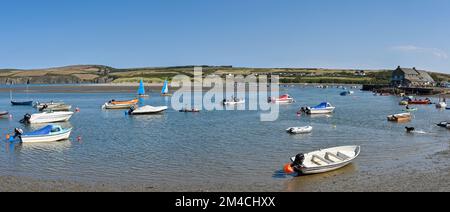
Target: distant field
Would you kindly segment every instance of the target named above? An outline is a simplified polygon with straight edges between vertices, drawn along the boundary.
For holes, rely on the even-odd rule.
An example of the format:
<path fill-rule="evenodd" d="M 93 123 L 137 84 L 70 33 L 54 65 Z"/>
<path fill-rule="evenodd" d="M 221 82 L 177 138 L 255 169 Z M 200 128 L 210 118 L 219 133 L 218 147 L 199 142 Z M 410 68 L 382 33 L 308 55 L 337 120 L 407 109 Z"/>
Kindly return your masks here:
<path fill-rule="evenodd" d="M 0 70 L 0 83 L 5 84 L 23 84 L 25 83 L 38 84 L 46 83 L 51 84 L 82 83 L 124 83 L 137 82 L 141 79 L 148 83 L 160 83 L 167 79 L 171 80 L 176 75 L 182 74 L 192 77 L 194 73 L 194 66 L 162 67 L 149 67 L 125 69 L 119 69 L 111 67 L 99 65 L 78 65 L 72 66 L 44 69 L 28 70 L 5 69 Z M 223 77 L 227 75 L 242 75 L 244 76 L 254 74 L 259 75 L 264 74 L 280 76 L 280 82 L 287 83 L 337 83 L 360 84 L 385 84 L 389 82 L 391 75 L 391 71 L 387 70 L 363 70 L 341 69 L 300 68 L 253 68 L 222 66 L 203 66 L 203 76 L 214 74 Z M 437 81 L 450 81 L 450 75 L 439 73 L 431 73 L 432 77 Z M 357 71 L 364 71 L 366 76 L 359 76 L 354 73 Z"/>

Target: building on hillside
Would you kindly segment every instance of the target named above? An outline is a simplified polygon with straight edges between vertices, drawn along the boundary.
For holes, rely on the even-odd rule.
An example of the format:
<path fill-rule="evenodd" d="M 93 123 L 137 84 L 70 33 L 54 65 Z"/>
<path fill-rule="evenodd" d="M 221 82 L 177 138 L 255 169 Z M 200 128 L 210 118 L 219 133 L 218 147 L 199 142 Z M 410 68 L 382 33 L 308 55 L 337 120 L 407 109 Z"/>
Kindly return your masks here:
<path fill-rule="evenodd" d="M 357 76 L 366 76 L 366 74 L 364 70 L 357 70 L 359 71 L 355 71 L 354 75 Z"/>
<path fill-rule="evenodd" d="M 428 74 L 428 72 L 422 70 L 418 70 L 415 68 L 403 68 L 399 66 L 398 67 L 397 69 L 393 71 L 391 80 L 391 84 L 394 86 L 409 87 L 431 87 L 436 85 L 436 83 L 432 77 Z"/>

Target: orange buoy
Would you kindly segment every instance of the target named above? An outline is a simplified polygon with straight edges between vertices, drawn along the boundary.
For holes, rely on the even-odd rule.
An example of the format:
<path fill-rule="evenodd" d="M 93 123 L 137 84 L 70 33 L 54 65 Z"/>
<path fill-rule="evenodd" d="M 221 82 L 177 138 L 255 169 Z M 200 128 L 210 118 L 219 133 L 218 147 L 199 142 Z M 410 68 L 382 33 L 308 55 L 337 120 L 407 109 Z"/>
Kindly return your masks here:
<path fill-rule="evenodd" d="M 284 166 L 284 172 L 287 174 L 293 174 L 295 172 L 293 168 L 290 163 L 286 164 Z"/>
<path fill-rule="evenodd" d="M 9 140 L 10 140 L 10 135 L 8 134 L 6 134 L 6 139 Z"/>

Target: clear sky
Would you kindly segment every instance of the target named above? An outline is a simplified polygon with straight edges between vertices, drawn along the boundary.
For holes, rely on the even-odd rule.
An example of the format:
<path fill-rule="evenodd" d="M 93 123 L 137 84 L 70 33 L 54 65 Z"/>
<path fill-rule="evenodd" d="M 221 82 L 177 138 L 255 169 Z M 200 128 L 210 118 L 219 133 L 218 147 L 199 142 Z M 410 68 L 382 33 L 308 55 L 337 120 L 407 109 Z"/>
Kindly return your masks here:
<path fill-rule="evenodd" d="M 36 68 L 80 64 L 101 64 L 120 68 L 129 67 L 189 65 L 227 65 L 253 67 L 313 67 L 336 68 L 393 68 L 400 65 L 450 73 L 450 1 L 444 0 L 295 0 L 107 0 L 0 0 L 0 68 Z"/>

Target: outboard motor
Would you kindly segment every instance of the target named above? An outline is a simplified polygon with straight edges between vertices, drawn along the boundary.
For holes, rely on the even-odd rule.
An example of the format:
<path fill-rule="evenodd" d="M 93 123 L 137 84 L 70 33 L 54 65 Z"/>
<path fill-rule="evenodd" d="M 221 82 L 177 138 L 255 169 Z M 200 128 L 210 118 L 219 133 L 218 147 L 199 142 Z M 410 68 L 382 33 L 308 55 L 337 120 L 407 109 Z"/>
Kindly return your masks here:
<path fill-rule="evenodd" d="M 25 114 L 23 119 L 21 121 L 20 119 L 20 123 L 29 124 L 30 123 L 31 115 L 27 113 L 28 114 Z"/>
<path fill-rule="evenodd" d="M 296 172 L 300 172 L 300 170 L 303 165 L 303 164 L 305 157 L 303 153 L 301 153 L 297 155 L 296 154 L 295 159 L 292 165 L 292 166 Z"/>
<path fill-rule="evenodd" d="M 135 109 L 135 107 L 131 107 L 128 111 L 128 115 L 132 115 L 132 113 Z"/>
<path fill-rule="evenodd" d="M 14 138 L 19 137 L 23 134 L 23 130 L 19 128 L 15 128 L 14 131 L 15 134 L 14 134 L 13 138 L 16 139 Z"/>

